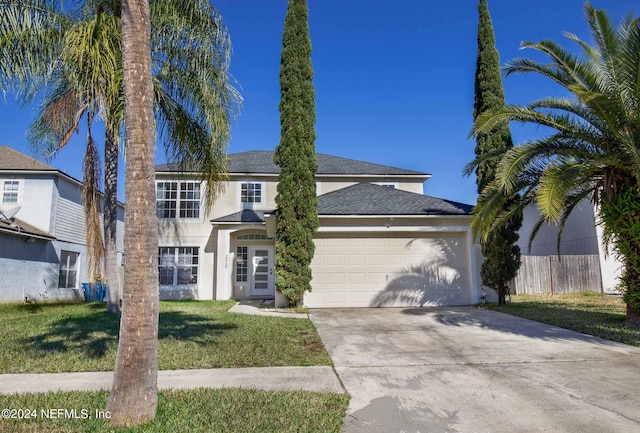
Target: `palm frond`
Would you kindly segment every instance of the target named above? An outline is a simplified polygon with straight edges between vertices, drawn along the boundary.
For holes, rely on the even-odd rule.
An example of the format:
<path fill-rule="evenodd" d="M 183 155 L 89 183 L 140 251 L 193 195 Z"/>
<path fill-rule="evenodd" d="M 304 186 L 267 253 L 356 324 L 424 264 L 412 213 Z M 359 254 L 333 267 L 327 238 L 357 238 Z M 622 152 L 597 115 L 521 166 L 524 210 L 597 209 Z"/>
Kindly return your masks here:
<path fill-rule="evenodd" d="M 54 157 L 55 153 L 66 145 L 74 132 L 78 131 L 79 124 L 88 107 L 81 105 L 74 93 L 62 86 L 56 88 L 49 94 L 45 96 L 42 107 L 27 130 L 27 139 L 34 154 L 46 160 L 50 160 Z"/>
<path fill-rule="evenodd" d="M 101 175 L 101 166 L 100 159 L 96 144 L 91 135 L 91 124 L 93 120 L 90 115 L 88 119 L 87 144 L 85 150 L 85 155 L 83 165 L 83 205 L 85 212 L 86 243 L 88 247 L 87 262 L 87 268 L 91 278 L 102 274 L 101 267 L 104 254 L 104 248 L 100 215 L 101 208 L 100 203 Z"/>
<path fill-rule="evenodd" d="M 17 96 L 19 101 L 26 105 L 30 104 L 60 66 L 60 53 L 62 36 L 71 23 L 71 19 L 65 12 L 61 2 L 44 0 L 0 0 L 0 84 L 4 91 L 13 91 Z"/>
<path fill-rule="evenodd" d="M 561 218 L 567 198 L 577 185 L 581 184 L 583 180 L 589 178 L 592 170 L 586 165 L 569 160 L 557 160 L 547 166 L 540 180 L 540 186 L 537 191 L 536 198 L 536 203 L 543 217 L 548 220 L 557 223 Z"/>
<path fill-rule="evenodd" d="M 564 205 L 562 214 L 558 224 L 557 247 L 557 252 L 559 256 L 561 252 L 561 244 L 562 236 L 568 220 L 575 208 L 588 202 L 587 198 L 594 195 L 596 189 L 595 184 L 586 184 L 586 185 L 578 188 L 567 195 Z"/>
<path fill-rule="evenodd" d="M 555 42 L 551 40 L 544 40 L 538 43 L 524 41 L 521 45 L 522 48 L 527 48 L 534 49 L 543 53 L 550 57 L 553 63 L 548 64 L 542 64 L 530 59 L 515 59 L 505 65 L 505 75 L 508 76 L 515 73 L 521 73 L 536 72 L 551 79 L 564 87 L 575 86 L 579 88 L 592 91 L 596 91 L 597 78 L 592 67 L 587 63 L 583 61 L 573 54 L 568 52 Z"/>
<path fill-rule="evenodd" d="M 229 72 L 231 45 L 230 39 L 219 12 L 205 0 L 181 0 L 177 1 L 157 0 L 151 3 L 151 13 L 154 24 L 152 39 L 152 53 L 155 76 L 156 113 L 159 136 L 165 143 L 168 159 L 182 167 L 198 174 L 206 184 L 205 206 L 209 207 L 223 187 L 226 180 L 227 161 L 226 156 L 231 127 L 238 115 L 242 99 Z"/>

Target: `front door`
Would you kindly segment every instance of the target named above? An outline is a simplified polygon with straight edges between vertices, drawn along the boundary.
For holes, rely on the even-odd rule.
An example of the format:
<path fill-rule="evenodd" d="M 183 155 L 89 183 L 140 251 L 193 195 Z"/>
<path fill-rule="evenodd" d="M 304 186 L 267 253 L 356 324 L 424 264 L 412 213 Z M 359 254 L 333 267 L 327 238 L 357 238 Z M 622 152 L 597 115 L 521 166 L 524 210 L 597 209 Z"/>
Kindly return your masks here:
<path fill-rule="evenodd" d="M 254 247 L 249 248 L 250 256 L 251 269 L 250 296 L 274 296 L 274 283 L 273 266 L 274 256 L 272 247 L 264 246 Z"/>

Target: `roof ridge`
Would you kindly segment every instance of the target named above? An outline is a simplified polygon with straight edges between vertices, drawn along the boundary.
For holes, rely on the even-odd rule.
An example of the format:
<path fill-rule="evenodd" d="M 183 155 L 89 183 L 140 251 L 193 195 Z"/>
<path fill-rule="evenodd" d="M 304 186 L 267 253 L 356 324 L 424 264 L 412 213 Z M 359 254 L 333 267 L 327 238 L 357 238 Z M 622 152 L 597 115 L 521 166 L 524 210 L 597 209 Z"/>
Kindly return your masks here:
<path fill-rule="evenodd" d="M 397 167 L 390 165 L 366 161 L 323 153 L 316 153 L 318 165 L 317 175 L 324 176 L 338 175 L 343 176 L 391 176 L 395 177 L 402 176 L 420 177 L 426 180 L 430 177 L 429 173 Z M 274 162 L 272 155 L 276 152 L 272 150 L 250 150 L 227 154 L 229 163 L 228 168 L 230 174 L 237 173 L 276 174 L 281 170 Z M 156 164 L 157 171 L 170 171 L 176 167 L 175 163 Z"/>
<path fill-rule="evenodd" d="M 4 153 L 3 158 L 0 159 L 0 169 L 7 170 L 32 170 L 55 171 L 59 171 L 56 168 L 44 163 L 33 157 L 23 153 L 7 145 L 0 145 L 0 154 Z"/>
<path fill-rule="evenodd" d="M 319 213 L 326 215 L 332 214 L 337 215 L 400 215 L 404 214 L 415 215 L 470 215 L 473 206 L 423 194 L 374 184 L 369 182 L 362 182 L 323 194 L 318 197 Z"/>

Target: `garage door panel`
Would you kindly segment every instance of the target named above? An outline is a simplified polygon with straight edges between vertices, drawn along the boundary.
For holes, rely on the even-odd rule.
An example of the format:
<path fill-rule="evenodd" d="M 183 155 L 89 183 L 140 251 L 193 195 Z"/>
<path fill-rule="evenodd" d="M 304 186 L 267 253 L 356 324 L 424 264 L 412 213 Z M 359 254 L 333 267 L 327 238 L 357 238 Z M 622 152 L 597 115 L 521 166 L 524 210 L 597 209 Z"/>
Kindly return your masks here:
<path fill-rule="evenodd" d="M 335 266 L 342 267 L 346 264 L 346 256 L 341 254 L 336 254 L 334 255 L 326 255 L 324 258 L 324 263 L 325 263 L 327 267 Z"/>
<path fill-rule="evenodd" d="M 402 266 L 407 264 L 407 259 L 405 255 L 401 254 L 396 254 L 390 253 L 386 255 L 387 259 L 386 260 L 386 265 L 389 266 Z"/>
<path fill-rule="evenodd" d="M 371 284 L 371 289 L 375 289 L 377 287 L 383 287 L 388 280 L 388 274 L 384 272 L 369 272 L 367 275 L 367 283 Z"/>
<path fill-rule="evenodd" d="M 366 264 L 369 266 L 384 266 L 386 263 L 386 258 L 385 254 L 381 253 L 371 253 L 366 256 Z"/>
<path fill-rule="evenodd" d="M 367 284 L 367 274 L 364 272 L 349 272 L 348 271 L 346 280 L 349 285 Z"/>
<path fill-rule="evenodd" d="M 347 256 L 346 261 L 347 265 L 352 266 L 362 266 L 366 264 L 366 258 L 365 254 L 361 251 L 356 252 L 358 253 L 354 253 Z"/>
<path fill-rule="evenodd" d="M 311 307 L 404 306 L 441 305 L 466 305 L 472 302 L 466 234 L 424 234 L 420 237 L 394 237 L 332 238 L 325 234 L 316 243 L 316 254 L 312 263 L 313 277 L 313 295 L 305 298 L 305 304 Z"/>
<path fill-rule="evenodd" d="M 347 301 L 348 305 L 353 306 L 360 306 L 364 307 L 368 306 L 369 297 L 366 291 L 347 291 Z"/>
<path fill-rule="evenodd" d="M 344 292 L 328 292 L 325 297 L 326 301 L 327 302 L 334 305 L 339 304 L 343 304 L 347 302 L 347 294 Z"/>
<path fill-rule="evenodd" d="M 347 273 L 345 272 L 326 272 L 325 274 L 326 284 L 331 285 L 344 285 L 344 283 L 346 279 Z"/>
<path fill-rule="evenodd" d="M 386 248 L 387 244 L 386 239 L 384 238 L 367 238 L 366 240 L 366 244 L 367 248 Z"/>

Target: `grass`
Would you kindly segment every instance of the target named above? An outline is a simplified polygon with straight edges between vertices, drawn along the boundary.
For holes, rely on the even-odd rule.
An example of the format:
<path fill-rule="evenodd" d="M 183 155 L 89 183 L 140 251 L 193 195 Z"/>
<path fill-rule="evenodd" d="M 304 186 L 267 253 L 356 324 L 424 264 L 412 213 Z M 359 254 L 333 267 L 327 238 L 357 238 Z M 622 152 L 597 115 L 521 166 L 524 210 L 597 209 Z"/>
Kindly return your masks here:
<path fill-rule="evenodd" d="M 271 392 L 228 388 L 215 390 L 203 389 L 187 391 L 161 391 L 158 395 L 159 399 L 156 419 L 142 427 L 114 431 L 173 433 L 179 432 L 340 432 L 349 397 L 343 394 L 303 392 Z M 104 411 L 109 392 L 57 392 L 44 394 L 27 394 L 4 396 L 0 395 L 0 408 L 27 409 L 36 413 L 38 418 L 4 420 L 0 418 L 0 430 L 20 433 L 53 432 L 59 433 L 82 432 L 114 432 L 104 418 L 96 417 L 96 410 Z M 59 419 L 47 419 L 42 413 L 61 414 Z M 53 411 L 52 409 L 66 409 L 68 413 Z"/>
<path fill-rule="evenodd" d="M 501 307 L 494 304 L 488 304 L 481 307 L 573 330 L 590 335 L 635 346 L 640 347 L 640 328 L 629 327 L 624 323 L 626 315 L 626 306 L 619 296 L 614 296 L 589 292 L 547 296 L 533 295 L 519 295 L 511 296 L 511 302 Z"/>
<path fill-rule="evenodd" d="M 227 313 L 234 301 L 183 301 L 179 302 L 160 302 L 158 357 L 160 369 L 177 369 L 323 365 L 330 365 L 331 361 L 310 319 L 295 319 Z M 119 316 L 107 313 L 104 304 L 97 303 L 60 305 L 0 305 L 0 339 L 2 346 L 0 353 L 0 373 L 19 373 L 109 371 L 114 368 L 117 345 Z"/>

